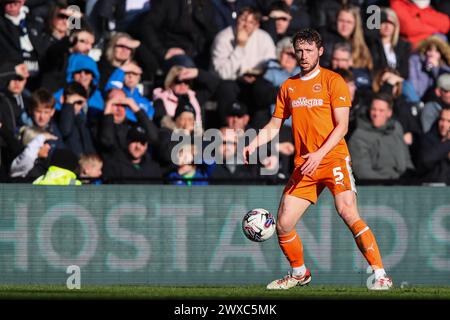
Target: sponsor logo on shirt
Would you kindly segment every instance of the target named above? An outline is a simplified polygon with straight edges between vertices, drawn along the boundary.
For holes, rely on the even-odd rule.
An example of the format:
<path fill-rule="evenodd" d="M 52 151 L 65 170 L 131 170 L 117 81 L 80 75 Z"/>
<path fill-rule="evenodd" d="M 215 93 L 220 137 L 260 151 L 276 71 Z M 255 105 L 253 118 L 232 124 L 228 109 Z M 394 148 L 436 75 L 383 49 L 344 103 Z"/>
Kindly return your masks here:
<path fill-rule="evenodd" d="M 307 107 L 309 108 L 314 107 L 318 107 L 323 106 L 323 99 L 318 99 L 312 98 L 314 99 L 308 99 L 305 97 L 298 97 L 300 98 L 291 101 L 291 106 L 292 108 L 301 107 Z"/>

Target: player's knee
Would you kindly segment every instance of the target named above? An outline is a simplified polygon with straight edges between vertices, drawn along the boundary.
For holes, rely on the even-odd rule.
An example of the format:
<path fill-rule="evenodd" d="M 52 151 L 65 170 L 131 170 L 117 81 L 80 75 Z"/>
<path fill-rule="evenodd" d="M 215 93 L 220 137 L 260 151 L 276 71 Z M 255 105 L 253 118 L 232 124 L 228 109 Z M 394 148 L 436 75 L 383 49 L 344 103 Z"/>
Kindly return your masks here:
<path fill-rule="evenodd" d="M 293 229 L 293 225 L 284 219 L 279 219 L 277 222 L 276 228 L 278 236 L 279 235 L 285 235 L 290 233 Z"/>
<path fill-rule="evenodd" d="M 344 221 L 348 221 L 353 219 L 357 216 L 356 203 L 351 199 L 350 199 L 343 200 L 336 204 L 336 209 L 338 213 Z"/>

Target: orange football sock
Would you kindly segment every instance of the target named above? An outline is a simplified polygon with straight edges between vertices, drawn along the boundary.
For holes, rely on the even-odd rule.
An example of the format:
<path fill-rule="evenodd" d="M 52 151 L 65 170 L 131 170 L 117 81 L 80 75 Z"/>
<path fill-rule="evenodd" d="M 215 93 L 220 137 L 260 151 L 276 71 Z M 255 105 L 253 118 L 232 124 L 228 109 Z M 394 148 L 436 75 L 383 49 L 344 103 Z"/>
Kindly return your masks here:
<path fill-rule="evenodd" d="M 298 235 L 295 229 L 289 233 L 285 235 L 278 235 L 278 241 L 281 248 L 284 254 L 293 268 L 302 266 L 304 265 L 303 254 L 303 248 L 301 240 Z"/>
<path fill-rule="evenodd" d="M 383 269 L 383 265 L 381 257 L 377 243 L 374 235 L 365 222 L 362 219 L 355 222 L 350 228 L 350 229 L 354 236 L 356 244 L 363 255 L 373 270 L 379 269 Z"/>

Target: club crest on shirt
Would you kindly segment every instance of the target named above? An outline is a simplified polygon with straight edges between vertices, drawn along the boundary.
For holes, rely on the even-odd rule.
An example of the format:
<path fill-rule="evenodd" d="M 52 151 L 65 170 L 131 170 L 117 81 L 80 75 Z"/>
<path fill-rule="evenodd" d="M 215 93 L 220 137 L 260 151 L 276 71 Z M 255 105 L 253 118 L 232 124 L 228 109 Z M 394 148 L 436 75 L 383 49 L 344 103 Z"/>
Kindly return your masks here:
<path fill-rule="evenodd" d="M 319 83 L 315 84 L 314 84 L 312 88 L 312 91 L 316 93 L 320 92 L 322 89 L 322 85 Z"/>

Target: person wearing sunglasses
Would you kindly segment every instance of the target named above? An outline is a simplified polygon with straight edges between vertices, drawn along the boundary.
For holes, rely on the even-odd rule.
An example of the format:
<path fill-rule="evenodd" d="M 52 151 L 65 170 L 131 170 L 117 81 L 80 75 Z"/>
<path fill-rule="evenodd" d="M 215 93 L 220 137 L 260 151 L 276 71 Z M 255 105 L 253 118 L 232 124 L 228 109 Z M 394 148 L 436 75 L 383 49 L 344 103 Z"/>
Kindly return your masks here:
<path fill-rule="evenodd" d="M 111 76 L 115 70 L 135 59 L 135 55 L 136 51 L 140 46 L 140 41 L 136 40 L 126 33 L 122 32 L 117 32 L 110 39 L 98 64 L 101 76 L 100 83 L 100 89 L 104 90 Z"/>
<path fill-rule="evenodd" d="M 87 93 L 87 103 L 81 111 L 91 119 L 93 119 L 104 111 L 104 101 L 101 93 L 98 88 L 99 74 L 98 68 L 96 63 L 90 56 L 78 53 L 70 55 L 67 69 L 66 80 L 67 83 L 76 82 L 82 85 L 82 86 Z M 62 88 L 54 94 L 56 101 L 56 110 L 61 110 L 61 98 L 63 94 L 63 90 Z"/>
<path fill-rule="evenodd" d="M 115 70 L 110 77 L 105 87 L 105 92 L 107 92 L 113 88 L 122 89 L 129 98 L 133 99 L 138 106 L 145 112 L 149 119 L 153 119 L 154 113 L 155 113 L 152 102 L 142 95 L 138 87 L 139 87 L 143 71 L 137 63 L 136 61 L 130 61 Z M 136 122 L 137 120 L 134 114 L 130 109 L 126 109 L 126 115 L 129 120 Z"/>
<path fill-rule="evenodd" d="M 292 16 L 290 12 L 289 6 L 283 1 L 276 1 L 271 4 L 269 8 L 269 12 L 268 16 L 263 18 L 262 28 L 270 34 L 275 44 L 284 37 L 292 35 L 292 32 L 289 27 L 292 20 Z"/>

